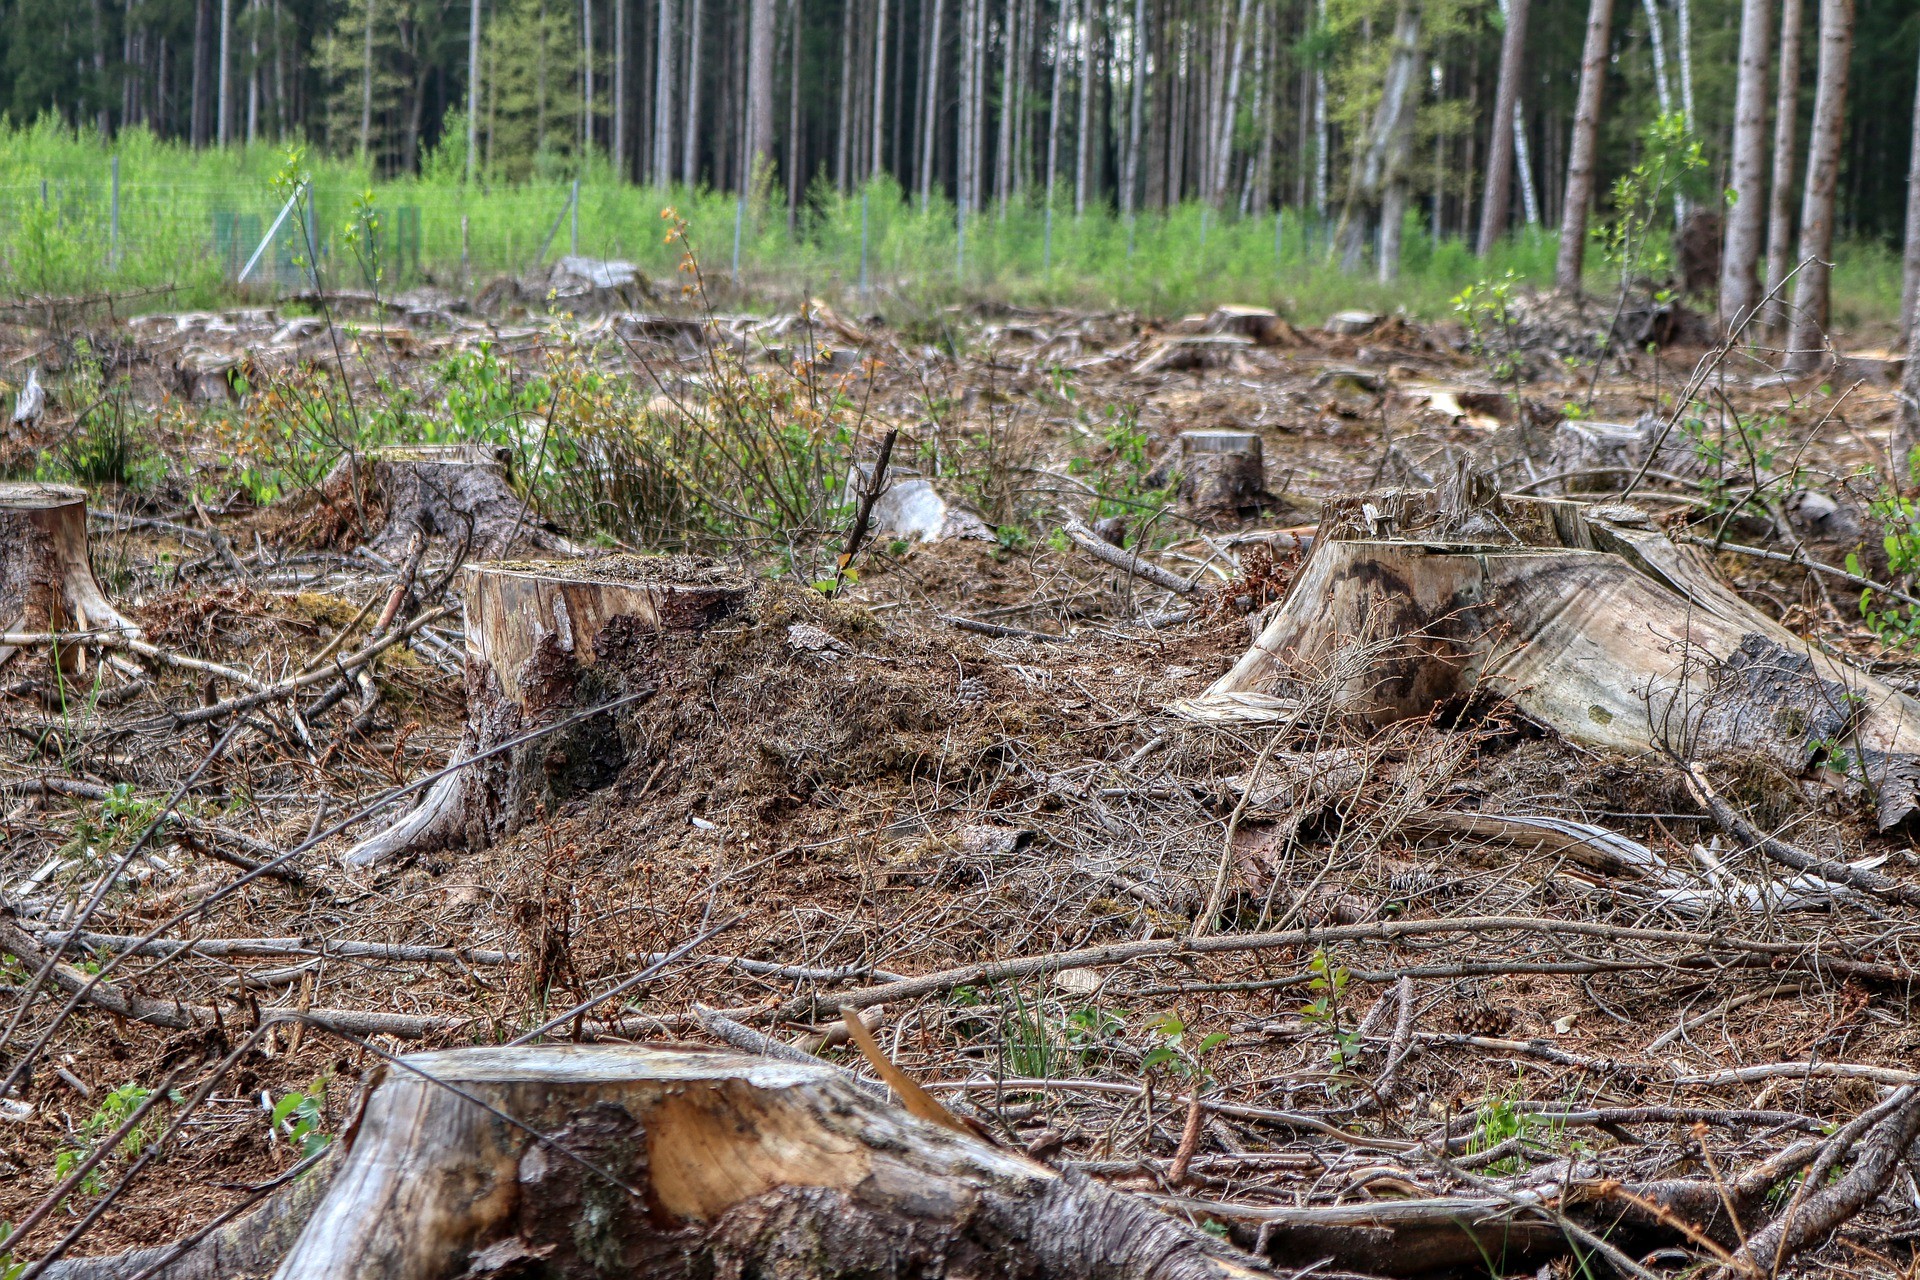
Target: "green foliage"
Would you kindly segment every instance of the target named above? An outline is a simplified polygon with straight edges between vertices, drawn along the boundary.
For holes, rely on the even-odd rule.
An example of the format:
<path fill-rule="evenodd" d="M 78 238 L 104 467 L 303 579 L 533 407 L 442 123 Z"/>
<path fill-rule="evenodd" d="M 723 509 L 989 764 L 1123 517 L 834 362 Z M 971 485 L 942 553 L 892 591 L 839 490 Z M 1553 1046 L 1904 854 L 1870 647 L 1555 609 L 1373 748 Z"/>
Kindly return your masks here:
<path fill-rule="evenodd" d="M 1893 489 L 1884 487 L 1870 505 L 1871 514 L 1882 523 L 1882 544 L 1887 556 L 1889 573 L 1896 577 L 1909 576 L 1920 568 L 1920 502 Z M 1897 649 L 1913 650 L 1920 647 L 1920 609 L 1889 598 L 1882 608 L 1877 593 L 1870 588 L 1861 591 L 1860 608 L 1863 620 L 1885 645 Z M 1858 552 L 1848 552 L 1845 568 L 1856 576 L 1865 576 Z"/>
<path fill-rule="evenodd" d="M 1516 421 L 1525 423 L 1526 415 L 1520 391 L 1524 368 L 1512 305 L 1518 277 L 1510 270 L 1496 280 L 1480 280 L 1461 291 L 1452 301 L 1453 311 L 1466 327 L 1470 349 L 1485 362 L 1494 381 L 1505 384 L 1513 401 Z"/>
<path fill-rule="evenodd" d="M 323 1076 L 308 1085 L 306 1089 L 289 1091 L 276 1102 L 271 1114 L 271 1125 L 276 1133 L 286 1138 L 300 1153 L 303 1158 L 310 1158 L 326 1148 L 332 1138 L 321 1131 L 325 1123 L 325 1103 L 328 1078 Z"/>
<path fill-rule="evenodd" d="M 57 1181 L 67 1178 L 96 1151 L 98 1143 L 121 1127 L 152 1096 L 153 1090 L 128 1082 L 109 1092 L 94 1113 L 82 1124 L 72 1143 L 55 1154 L 54 1173 Z M 148 1123 L 144 1122 L 127 1131 L 110 1157 L 126 1159 L 136 1156 L 149 1140 Z M 89 1197 L 101 1195 L 106 1189 L 101 1165 L 94 1165 L 74 1188 L 78 1194 Z"/>
<path fill-rule="evenodd" d="M 1301 1015 L 1304 1021 L 1320 1028 L 1329 1035 L 1328 1063 L 1334 1073 L 1344 1072 L 1359 1056 L 1364 1044 L 1355 1029 L 1347 1025 L 1342 1000 L 1351 975 L 1346 968 L 1334 963 L 1324 948 L 1317 948 L 1309 963 L 1309 971 L 1314 975 L 1308 984 L 1308 989 L 1316 994 L 1302 1008 Z"/>
<path fill-rule="evenodd" d="M 1643 148 L 1642 157 L 1615 180 L 1612 193 L 1613 215 L 1601 228 L 1602 257 L 1618 272 L 1623 290 L 1636 278 L 1662 276 L 1672 268 L 1671 234 L 1674 197 L 1687 194 L 1708 166 L 1702 143 L 1689 133 L 1684 116 L 1674 113 L 1657 117 L 1643 130 L 1640 139 Z"/>
<path fill-rule="evenodd" d="M 1191 1038 L 1191 1029 L 1174 1013 L 1170 1011 L 1147 1025 L 1154 1038 L 1153 1046 L 1142 1059 L 1142 1071 L 1147 1074 L 1164 1068 L 1198 1085 L 1212 1078 L 1207 1060 L 1212 1051 L 1229 1038 L 1225 1032 L 1210 1033 L 1196 1040 Z"/>

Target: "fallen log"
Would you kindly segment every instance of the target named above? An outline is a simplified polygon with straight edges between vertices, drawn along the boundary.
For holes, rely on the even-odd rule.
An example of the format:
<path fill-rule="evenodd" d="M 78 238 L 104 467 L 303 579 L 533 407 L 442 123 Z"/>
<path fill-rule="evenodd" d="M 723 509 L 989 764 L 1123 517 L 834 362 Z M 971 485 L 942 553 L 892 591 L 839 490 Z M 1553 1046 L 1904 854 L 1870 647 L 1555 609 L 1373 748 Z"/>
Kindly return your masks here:
<path fill-rule="evenodd" d="M 774 1275 L 800 1280 L 850 1275 L 1100 1277 L 1110 1280 L 1234 1280 L 1263 1273 L 1260 1263 L 1140 1200 L 915 1118 L 866 1095 L 833 1069 L 676 1045 L 658 1047 L 477 1049 L 401 1057 L 374 1091 L 328 1191 L 275 1273 L 278 1280 L 449 1280 L 530 1265 L 540 1274 L 616 1277 Z"/>
<path fill-rule="evenodd" d="M 34 633 L 120 631 L 138 638 L 140 630 L 113 607 L 93 575 L 88 552 L 86 493 L 71 486 L 31 483 L 4 483 L 0 485 L 0 633 Z M 77 646 L 55 645 L 55 656 L 62 672 L 84 674 L 85 651 Z M 12 656 L 16 648 L 0 644 L 0 664 Z"/>
<path fill-rule="evenodd" d="M 1471 500 L 1444 490 L 1390 490 L 1328 504 L 1310 557 L 1254 646 L 1192 706 L 1195 714 L 1231 718 L 1240 699 L 1282 693 L 1298 681 L 1329 683 L 1338 707 L 1363 723 L 1382 724 L 1495 698 L 1575 741 L 1632 754 L 1658 749 L 1684 760 L 1762 754 L 1794 775 L 1844 764 L 1855 783 L 1871 793 L 1882 830 L 1904 821 L 1920 804 L 1920 702 L 1812 647 L 1732 593 L 1696 549 L 1675 544 L 1633 508 L 1491 494 Z"/>
<path fill-rule="evenodd" d="M 466 726 L 453 761 L 466 760 L 585 708 L 644 692 L 657 683 L 655 649 L 662 633 L 702 630 L 735 612 L 749 595 L 746 581 L 717 566 L 683 557 L 617 556 L 582 562 L 470 565 L 463 570 L 466 605 Z M 609 713 L 446 775 L 400 821 L 342 853 L 344 863 L 364 867 L 407 852 L 462 842 L 483 849 L 520 829 L 540 801 L 556 804 L 611 784 L 627 760 L 616 718 Z"/>

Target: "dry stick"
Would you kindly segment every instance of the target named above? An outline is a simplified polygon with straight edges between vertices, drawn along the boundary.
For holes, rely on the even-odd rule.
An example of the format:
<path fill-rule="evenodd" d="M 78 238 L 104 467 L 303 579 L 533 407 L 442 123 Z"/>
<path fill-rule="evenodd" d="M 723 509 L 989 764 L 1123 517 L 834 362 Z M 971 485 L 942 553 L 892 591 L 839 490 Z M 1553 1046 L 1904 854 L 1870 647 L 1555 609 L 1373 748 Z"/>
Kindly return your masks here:
<path fill-rule="evenodd" d="M 1249 773 L 1246 785 L 1230 817 L 1223 842 L 1220 859 L 1206 905 L 1194 924 L 1193 931 L 1196 937 L 1211 931 L 1218 915 L 1232 859 L 1234 843 L 1241 820 L 1255 793 L 1260 775 L 1272 753 L 1283 737 L 1290 736 L 1302 713 L 1297 711 L 1288 724 L 1272 733 Z"/>
<path fill-rule="evenodd" d="M 88 949 L 101 948 L 112 952 L 129 951 L 144 957 L 169 957 L 182 952 L 213 958 L 264 958 L 319 957 L 379 960 L 404 963 L 463 963 L 488 967 L 518 963 L 522 957 L 515 953 L 489 950 L 330 940 L 311 941 L 301 937 L 232 939 L 164 939 L 143 940 L 135 936 L 83 932 L 78 934 L 55 930 L 39 935 L 42 943 L 67 938 Z"/>
<path fill-rule="evenodd" d="M 142 940 L 154 940 L 184 921 L 203 912 L 255 880 L 401 798 L 428 787 L 442 777 L 651 695 L 651 691 L 639 691 L 575 714 L 496 745 L 384 793 L 256 871 L 245 873 L 196 903 L 156 923 Z M 0 1084 L 0 1099 L 8 1095 L 22 1073 L 43 1050 L 66 1019 L 125 958 L 124 954 L 111 957 L 70 998 Z M 207 765 L 205 760 L 163 809 L 159 818 L 121 859 L 125 864 Z M 17 1007 L 5 1034 L 0 1036 L 0 1048 L 7 1044 L 38 990 L 44 975 L 37 978 Z M 221 749 L 234 729 L 230 727 L 207 760 Z M 91 910 L 75 921 L 75 927 L 83 926 Z M 428 1020 L 415 1018 L 416 1025 L 425 1025 Z M 367 1015 L 395 1019 L 400 1015 Z M 411 1035 L 428 1034 L 417 1029 Z"/>
<path fill-rule="evenodd" d="M 1913 970 L 1903 965 L 1829 957 L 1800 944 L 1733 938 L 1722 934 L 1610 925 L 1591 921 L 1512 916 L 1484 916 L 1413 920 L 1394 920 L 1253 934 L 1227 934 L 1121 943 L 991 962 L 979 962 L 857 990 L 835 998 L 837 1004 L 863 1008 L 876 1003 L 913 1000 L 962 986 L 1029 978 L 1072 968 L 1108 967 L 1137 961 L 1205 954 L 1306 947 L 1345 942 L 1385 942 L 1439 934 L 1514 931 L 1677 946 L 1779 957 L 1792 967 L 1822 967 L 1875 981 L 1900 983 L 1911 980 Z M 781 1006 L 779 1017 L 796 1020 L 808 1016 L 813 1006 L 812 996 L 800 996 Z"/>
<path fill-rule="evenodd" d="M 1067 537 L 1083 551 L 1130 575 L 1143 578 L 1169 591 L 1188 595 L 1198 589 L 1195 584 L 1099 537 L 1077 519 L 1068 518 L 1062 527 Z"/>
<path fill-rule="evenodd" d="M 101 648 L 120 648 L 163 664 L 219 677 L 249 689 L 259 690 L 267 687 L 249 673 L 221 664 L 173 653 L 119 630 L 85 630 L 70 632 L 33 632 L 0 634 L 0 645 L 17 648 L 57 645 L 91 645 Z"/>
<path fill-rule="evenodd" d="M 1204 1113 L 1198 1081 L 1189 1096 L 1187 1111 L 1181 1137 L 1167 1175 L 1169 1185 L 1178 1186 L 1186 1182 L 1192 1161 L 1197 1151 L 1201 1132 Z"/>
<path fill-rule="evenodd" d="M 1753 1235 L 1736 1256 L 1736 1267 L 1721 1274 L 1776 1275 L 1785 1260 L 1824 1236 L 1877 1198 L 1891 1181 L 1899 1162 L 1920 1132 L 1920 1088 L 1909 1086 L 1896 1095 L 1898 1106 L 1864 1139 L 1864 1152 L 1842 1179 L 1801 1201 L 1802 1193 L 1817 1180 L 1811 1170 L 1786 1212 Z"/>
<path fill-rule="evenodd" d="M 586 1011 L 629 990 L 654 976 L 673 962 L 682 958 L 706 941 L 731 928 L 745 916 L 741 913 L 708 928 L 635 974 L 603 992 L 592 996 L 507 1043 L 506 1047 L 518 1047 L 536 1041 L 555 1028 L 583 1015 Z"/>
<path fill-rule="evenodd" d="M 1800 567 L 1845 581 L 1856 586 L 1894 598 L 1913 606 L 1920 607 L 1920 599 L 1884 583 L 1805 557 L 1803 545 L 1791 554 L 1736 543 L 1720 542 L 1694 535 L 1681 535 L 1678 540 L 1717 551 L 1724 551 Z"/>
<path fill-rule="evenodd" d="M 1876 873 L 1813 855 L 1764 833 L 1743 818 L 1720 797 L 1694 764 L 1674 758 L 1689 792 L 1730 836 L 1774 861 L 1796 870 L 1813 874 L 1833 883 L 1843 884 L 1885 900 L 1920 907 L 1920 890 L 1897 882 Z"/>
<path fill-rule="evenodd" d="M 888 431 L 882 441 L 877 458 L 872 479 L 863 496 L 853 525 L 849 532 L 845 546 L 836 564 L 834 586 L 838 587 L 868 531 L 873 508 L 883 489 L 887 471 L 898 434 L 896 427 Z"/>
<path fill-rule="evenodd" d="M 170 714 L 168 723 L 175 728 L 209 721 L 285 698 L 302 689 L 336 678 L 337 674 L 350 672 L 422 628 L 456 611 L 453 606 L 446 606 L 422 615 L 401 628 L 324 669 L 289 678 L 250 694 L 210 705 Z"/>

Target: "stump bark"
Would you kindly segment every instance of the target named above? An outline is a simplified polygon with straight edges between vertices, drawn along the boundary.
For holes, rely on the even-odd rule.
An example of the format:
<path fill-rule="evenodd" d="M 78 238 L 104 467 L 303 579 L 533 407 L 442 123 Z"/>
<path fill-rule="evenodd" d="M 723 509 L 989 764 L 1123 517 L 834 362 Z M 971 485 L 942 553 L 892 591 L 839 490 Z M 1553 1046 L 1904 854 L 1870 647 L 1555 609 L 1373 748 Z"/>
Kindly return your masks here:
<path fill-rule="evenodd" d="M 1250 432 L 1196 430 L 1179 433 L 1180 463 L 1179 497 L 1195 511 L 1234 515 L 1259 506 L 1265 494 L 1263 444 L 1260 436 Z"/>
<path fill-rule="evenodd" d="M 94 578 L 88 552 L 86 492 L 71 486 L 30 483 L 0 483 L 0 632 L 41 633 L 61 631 L 122 630 L 138 636 L 138 628 L 115 609 Z M 59 656 L 64 670 L 84 662 L 79 649 L 64 649 Z M 6 661 L 16 650 L 0 645 L 0 662 Z"/>
<path fill-rule="evenodd" d="M 657 639 L 665 633 L 701 630 L 727 617 L 748 599 L 745 579 L 709 562 L 673 556 L 616 556 L 588 561 L 484 564 L 464 568 L 466 725 L 453 761 L 469 760 L 527 733 L 658 685 Z M 415 809 L 393 826 L 343 853 L 348 865 L 367 866 L 400 853 L 458 843 L 482 849 L 520 829 L 541 801 L 553 806 L 611 784 L 627 761 L 621 714 L 608 712 L 497 754 L 439 780 Z"/>
<path fill-rule="evenodd" d="M 372 552 L 388 558 L 402 556 L 415 529 L 429 537 L 468 544 L 470 559 L 499 559 L 515 553 L 574 555 L 580 551 L 513 490 L 510 481 L 510 451 L 503 447 L 468 444 L 388 446 L 338 462 L 323 484 L 324 491 L 350 498 L 356 471 L 363 471 L 361 490 L 381 517 L 367 544 Z"/>
<path fill-rule="evenodd" d="M 1873 798 L 1883 830 L 1912 815 L 1920 782 L 1920 702 L 1812 647 L 1732 593 L 1701 553 L 1671 541 L 1634 508 L 1510 496 L 1463 503 L 1439 491 L 1397 489 L 1328 504 L 1312 554 L 1254 646 L 1190 708 L 1213 718 L 1228 717 L 1299 680 L 1330 683 L 1339 706 L 1367 723 L 1386 723 L 1484 699 L 1505 699 L 1526 716 L 1580 742 L 1625 752 L 1662 748 L 1686 759 L 1764 753 L 1792 773 L 1841 765 Z"/>

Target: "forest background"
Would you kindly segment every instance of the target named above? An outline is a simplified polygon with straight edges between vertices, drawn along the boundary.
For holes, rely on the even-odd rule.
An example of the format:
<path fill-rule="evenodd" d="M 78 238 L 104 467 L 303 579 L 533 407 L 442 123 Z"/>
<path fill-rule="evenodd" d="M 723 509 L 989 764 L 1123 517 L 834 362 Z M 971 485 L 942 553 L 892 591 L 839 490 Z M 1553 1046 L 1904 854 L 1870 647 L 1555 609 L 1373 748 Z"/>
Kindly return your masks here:
<path fill-rule="evenodd" d="M 1479 0 L 0 0 L 0 289 L 23 295 L 170 286 L 168 306 L 223 298 L 288 199 L 275 176 L 310 174 L 302 207 L 316 239 L 308 256 L 287 218 L 250 284 L 297 285 L 316 260 L 335 286 L 473 285 L 572 252 L 632 259 L 654 278 L 670 276 L 678 249 L 663 243 L 661 210 L 683 214 L 711 278 L 742 290 L 1136 306 L 1162 314 L 1228 301 L 1276 302 L 1311 320 L 1339 306 L 1396 307 L 1431 315 L 1476 278 L 1552 282 L 1583 58 L 1597 4 Z M 1667 223 L 1728 203 L 1742 25 L 1756 0 L 1611 0 L 1595 161 L 1597 248 L 1620 199 L 1615 187 L 1677 138 L 1700 151 L 1660 209 Z M 1844 329 L 1900 318 L 1920 21 L 1912 0 L 1844 0 L 1851 40 L 1835 219 L 1834 322 Z M 1815 103 L 1822 3 L 1782 0 L 1766 9 L 1773 76 L 1798 48 L 1790 83 L 1766 93 L 1773 131 L 1789 103 L 1788 236 L 1795 236 Z M 1493 129 L 1510 18 L 1522 25 L 1510 142 Z M 1663 229 L 1632 267 L 1658 279 L 1672 269 Z M 1512 153 L 1506 182 L 1493 183 L 1495 142 Z M 1589 253 L 1588 273 L 1619 265 Z"/>

